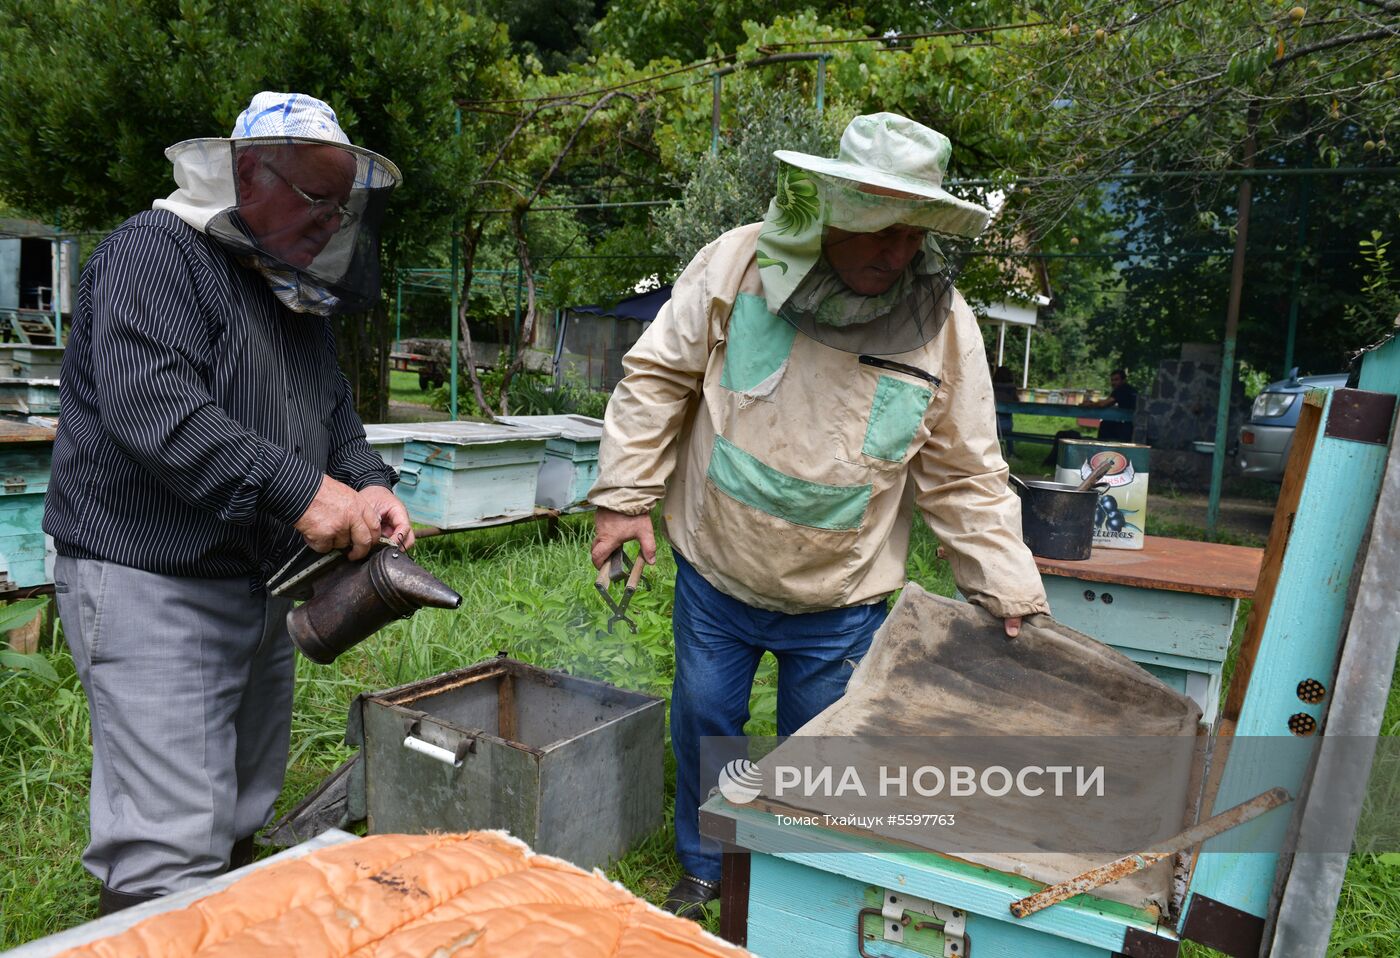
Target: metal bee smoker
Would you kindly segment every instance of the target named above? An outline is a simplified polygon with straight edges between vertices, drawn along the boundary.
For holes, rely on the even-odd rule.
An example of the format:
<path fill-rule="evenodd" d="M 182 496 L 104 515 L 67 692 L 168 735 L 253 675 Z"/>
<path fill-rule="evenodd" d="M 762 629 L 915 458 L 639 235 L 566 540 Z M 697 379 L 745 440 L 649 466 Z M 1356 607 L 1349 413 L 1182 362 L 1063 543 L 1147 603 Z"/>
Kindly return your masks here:
<path fill-rule="evenodd" d="M 268 582 L 269 593 L 302 601 L 287 614 L 287 625 L 292 641 L 306 657 L 319 664 L 327 664 L 395 619 L 407 618 L 423 607 L 455 609 L 461 605 L 461 596 L 414 561 L 394 542 L 381 538 L 366 558 L 351 563 L 340 550 L 321 554 L 305 548 Z"/>

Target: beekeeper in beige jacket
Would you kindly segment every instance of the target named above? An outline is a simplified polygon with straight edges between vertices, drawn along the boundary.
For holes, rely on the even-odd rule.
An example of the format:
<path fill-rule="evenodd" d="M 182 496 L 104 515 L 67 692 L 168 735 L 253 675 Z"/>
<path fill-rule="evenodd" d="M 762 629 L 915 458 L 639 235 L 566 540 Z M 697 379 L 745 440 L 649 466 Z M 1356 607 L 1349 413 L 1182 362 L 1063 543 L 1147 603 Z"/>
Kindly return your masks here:
<path fill-rule="evenodd" d="M 659 500 L 678 565 L 674 618 L 676 665 L 670 728 L 677 762 L 676 841 L 685 876 L 672 890 L 666 907 L 691 914 L 718 894 L 719 848 L 698 836 L 697 808 L 719 772 L 699 756 L 702 737 L 742 735 L 754 671 L 764 650 L 779 660 L 778 734 L 790 734 L 842 694 L 852 661 L 861 658 L 885 613 L 885 598 L 901 587 L 915 506 L 943 544 L 962 594 L 1006 621 L 1006 634 L 1016 636 L 1022 615 L 1049 611 L 1039 574 L 1020 536 L 1020 512 L 997 441 L 992 391 L 982 337 L 934 235 L 977 236 L 990 213 L 941 189 L 951 150 L 947 137 L 905 118 L 884 112 L 851 121 L 835 160 L 781 150 L 777 193 L 763 221 L 733 230 L 700 251 L 677 280 L 670 300 L 624 360 L 626 374 L 608 404 L 598 480 L 589 497 L 598 508 L 592 558 L 598 567 L 626 541 L 639 540 L 646 561 L 655 561 L 650 510 Z"/>

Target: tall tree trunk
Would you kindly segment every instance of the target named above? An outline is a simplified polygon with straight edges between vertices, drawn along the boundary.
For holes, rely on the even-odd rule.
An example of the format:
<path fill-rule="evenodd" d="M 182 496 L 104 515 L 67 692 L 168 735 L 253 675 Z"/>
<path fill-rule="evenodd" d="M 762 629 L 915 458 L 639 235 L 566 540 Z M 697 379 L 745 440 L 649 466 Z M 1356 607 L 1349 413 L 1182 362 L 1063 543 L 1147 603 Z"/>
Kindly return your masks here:
<path fill-rule="evenodd" d="M 388 378 L 388 338 L 387 307 L 380 304 L 370 312 L 336 317 L 333 321 L 337 341 L 339 366 L 349 381 L 357 413 L 364 422 L 382 422 L 387 420 Z"/>
<path fill-rule="evenodd" d="M 1240 307 L 1243 290 L 1245 261 L 1252 201 L 1252 180 L 1248 174 L 1241 176 L 1237 194 L 1236 244 L 1234 250 L 1225 330 L 1222 348 L 1221 374 L 1206 526 L 1207 538 L 1215 540 L 1225 462 L 1225 450 L 1227 445 L 1229 410 L 1235 371 L 1235 353 Z M 1246 114 L 1246 136 L 1243 147 L 1242 168 L 1247 171 L 1254 167 L 1256 152 L 1256 135 L 1260 109 L 1257 104 L 1250 104 Z"/>
<path fill-rule="evenodd" d="M 372 340 L 374 363 L 374 387 L 372 401 L 373 417 L 363 421 L 384 422 L 389 421 L 389 354 L 391 349 L 390 328 L 387 304 L 381 300 L 371 314 L 373 335 Z M 368 403 L 364 408 L 367 414 L 371 408 Z"/>
<path fill-rule="evenodd" d="M 474 262 L 485 224 L 485 213 L 473 228 L 469 223 L 463 233 L 462 282 L 460 290 L 457 320 L 459 335 L 459 376 L 464 366 L 478 409 L 489 413 L 490 407 L 485 397 L 481 381 L 478 374 L 474 346 L 468 322 L 470 293 L 474 272 Z"/>
<path fill-rule="evenodd" d="M 509 364 L 505 366 L 500 395 L 500 414 L 505 415 L 509 414 L 508 398 L 510 385 L 515 375 L 524 368 L 527 344 L 533 341 L 533 333 L 536 320 L 536 289 L 526 233 L 524 227 L 524 218 L 527 207 L 518 204 L 511 212 L 511 228 L 516 241 L 516 248 L 527 295 L 526 307 L 523 314 L 518 339 L 514 339 L 515 353 Z"/>

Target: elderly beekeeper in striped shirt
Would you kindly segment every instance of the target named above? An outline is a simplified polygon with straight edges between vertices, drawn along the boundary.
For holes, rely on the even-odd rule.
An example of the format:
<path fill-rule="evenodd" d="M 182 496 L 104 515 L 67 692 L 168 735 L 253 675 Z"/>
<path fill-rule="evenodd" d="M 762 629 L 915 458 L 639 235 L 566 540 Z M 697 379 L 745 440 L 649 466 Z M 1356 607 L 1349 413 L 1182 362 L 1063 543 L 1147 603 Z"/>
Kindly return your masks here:
<path fill-rule="evenodd" d="M 948 194 L 940 185 L 951 153 L 946 137 L 909 119 L 883 112 L 851 121 L 835 160 L 781 150 L 777 192 L 763 221 L 728 232 L 698 253 L 675 284 L 671 299 L 625 359 L 626 374 L 609 403 L 593 501 L 598 507 L 592 559 L 599 566 L 624 543 L 636 539 L 649 562 L 656 551 L 649 512 L 659 500 L 678 566 L 673 623 L 676 657 L 670 728 L 677 765 L 676 832 L 684 876 L 669 893 L 667 908 L 690 915 L 718 894 L 720 848 L 698 834 L 697 808 L 718 777 L 714 762 L 700 758 L 702 737 L 742 735 L 755 670 L 765 650 L 779 662 L 778 733 L 790 734 L 836 700 L 886 614 L 886 598 L 902 586 L 913 511 L 917 507 L 944 546 L 962 594 L 1004 620 L 1008 637 L 1017 635 L 1023 615 L 1049 611 L 1039 574 L 1020 536 L 1020 513 L 997 442 L 992 392 L 981 334 L 971 311 L 952 284 L 952 269 L 936 236 L 975 237 L 990 218 L 987 210 Z"/>
<path fill-rule="evenodd" d="M 181 890 L 251 859 L 253 833 L 267 822 L 283 781 L 288 747 L 293 680 L 293 649 L 284 624 L 290 600 L 269 597 L 262 584 L 304 543 L 321 552 L 340 547 L 359 559 L 379 535 L 413 540 L 406 509 L 390 490 L 394 476 L 368 445 L 347 382 L 338 369 L 330 315 L 368 308 L 378 296 L 378 227 L 388 195 L 401 177 L 392 162 L 349 143 L 328 104 L 307 96 L 265 92 L 255 96 L 228 139 L 193 139 L 167 149 L 178 189 L 119 227 L 93 251 L 82 278 L 62 372 L 60 421 L 43 525 L 58 547 L 55 582 L 60 618 L 90 705 L 94 755 L 86 868 L 102 881 L 102 913 Z"/>

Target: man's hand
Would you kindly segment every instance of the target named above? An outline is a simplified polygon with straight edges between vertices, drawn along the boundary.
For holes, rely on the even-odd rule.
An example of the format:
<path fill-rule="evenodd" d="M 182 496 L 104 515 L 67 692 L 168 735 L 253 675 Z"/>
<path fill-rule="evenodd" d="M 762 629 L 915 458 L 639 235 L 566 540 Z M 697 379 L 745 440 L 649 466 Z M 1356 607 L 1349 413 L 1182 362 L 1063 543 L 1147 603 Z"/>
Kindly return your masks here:
<path fill-rule="evenodd" d="M 370 501 L 348 486 L 324 474 L 315 497 L 294 526 L 313 550 L 323 553 L 336 549 L 348 550 L 347 557 L 352 561 L 365 557 L 376 538 L 380 524 L 380 516 L 371 505 Z"/>
<path fill-rule="evenodd" d="M 1022 623 L 1022 617 L 1021 616 L 1009 617 L 1004 619 L 1004 628 L 1008 639 L 1015 639 L 1019 634 Z"/>
<path fill-rule="evenodd" d="M 360 491 L 360 496 L 368 501 L 371 508 L 378 517 L 378 535 L 400 544 L 403 549 L 411 548 L 415 539 L 408 512 L 403 502 L 386 487 L 371 484 Z"/>
<path fill-rule="evenodd" d="M 654 532 L 650 516 L 646 513 L 636 516 L 630 516 L 600 507 L 595 512 L 595 536 L 590 552 L 590 557 L 595 567 L 601 569 L 609 557 L 625 543 L 634 540 L 639 541 L 641 548 L 641 558 L 648 564 L 655 564 L 656 546 Z"/>

